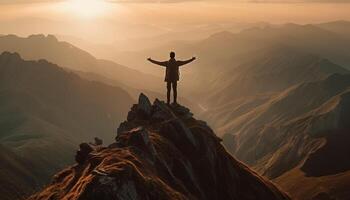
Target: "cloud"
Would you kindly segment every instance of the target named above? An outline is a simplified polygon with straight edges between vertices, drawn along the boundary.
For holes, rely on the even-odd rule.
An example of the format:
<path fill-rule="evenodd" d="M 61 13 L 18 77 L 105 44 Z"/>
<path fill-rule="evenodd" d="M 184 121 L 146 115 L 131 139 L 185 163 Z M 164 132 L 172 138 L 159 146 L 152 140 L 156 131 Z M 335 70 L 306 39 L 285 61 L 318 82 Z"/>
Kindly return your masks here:
<path fill-rule="evenodd" d="M 240 3 L 244 2 L 259 3 L 350 3 L 350 0 L 108 0 L 109 2 L 120 3 L 170 3 L 196 1 L 209 2 L 223 2 Z"/>
<path fill-rule="evenodd" d="M 350 3 L 350 0 L 106 0 L 107 2 L 116 3 L 174 3 L 187 2 L 191 1 L 192 2 L 196 1 L 209 2 L 229 2 L 236 3 L 241 2 L 262 3 Z M 9 4 L 40 3 L 44 3 L 42 2 L 48 3 L 61 2 L 66 0 L 0 0 L 0 4 Z"/>
<path fill-rule="evenodd" d="M 45 2 L 47 3 L 52 2 L 52 3 L 61 1 L 63 0 L 0 0 L 0 4 L 16 4 L 31 3 L 40 3 Z"/>

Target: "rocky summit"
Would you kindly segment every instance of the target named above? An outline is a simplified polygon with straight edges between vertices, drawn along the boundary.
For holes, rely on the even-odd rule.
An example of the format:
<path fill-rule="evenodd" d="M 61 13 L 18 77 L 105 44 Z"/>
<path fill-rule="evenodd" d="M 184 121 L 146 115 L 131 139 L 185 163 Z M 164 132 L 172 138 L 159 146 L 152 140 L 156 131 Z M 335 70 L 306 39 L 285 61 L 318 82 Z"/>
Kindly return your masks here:
<path fill-rule="evenodd" d="M 232 157 L 221 144 L 221 139 L 216 136 L 212 130 L 205 122 L 195 119 L 189 109 L 179 105 L 168 105 L 161 101 L 157 100 L 152 104 L 146 96 L 141 94 L 139 98 L 139 102 L 132 107 L 128 114 L 127 121 L 123 122 L 117 130 L 116 142 L 107 146 L 103 146 L 102 142 L 86 143 L 81 144 L 76 156 L 77 164 L 66 169 L 54 176 L 52 183 L 38 193 L 30 197 L 29 200 L 120 200 L 185 199 L 218 200 L 234 199 L 241 200 L 271 200 L 288 199 L 290 198 L 271 183 L 258 175 L 243 164 Z"/>

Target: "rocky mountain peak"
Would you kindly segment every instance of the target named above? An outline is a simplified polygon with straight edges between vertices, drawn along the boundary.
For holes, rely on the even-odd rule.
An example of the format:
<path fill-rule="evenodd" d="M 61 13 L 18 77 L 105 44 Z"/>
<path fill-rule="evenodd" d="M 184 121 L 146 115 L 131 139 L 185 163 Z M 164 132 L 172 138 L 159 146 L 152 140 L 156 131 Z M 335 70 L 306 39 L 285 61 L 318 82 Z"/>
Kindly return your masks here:
<path fill-rule="evenodd" d="M 81 144 L 77 156 L 78 164 L 68 168 L 57 174 L 51 184 L 41 192 L 30 197 L 31 200 L 36 199 L 83 199 L 87 200 L 98 199 L 128 199 L 132 200 L 143 199 L 239 199 L 288 199 L 290 198 L 269 182 L 260 177 L 230 155 L 221 144 L 220 140 L 206 123 L 195 119 L 189 109 L 180 105 L 168 105 L 157 99 L 152 105 L 147 97 L 141 93 L 138 104 L 134 104 L 128 114 L 127 120 L 121 124 L 117 130 L 116 142 L 106 147 L 94 144 Z"/>

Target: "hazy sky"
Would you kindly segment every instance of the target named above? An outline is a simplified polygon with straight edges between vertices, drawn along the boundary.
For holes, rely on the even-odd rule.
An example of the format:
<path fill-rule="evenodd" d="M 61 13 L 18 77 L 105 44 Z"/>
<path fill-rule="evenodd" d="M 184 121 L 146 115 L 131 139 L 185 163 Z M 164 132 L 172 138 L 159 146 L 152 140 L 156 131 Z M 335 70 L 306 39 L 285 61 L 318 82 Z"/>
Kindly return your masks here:
<path fill-rule="evenodd" d="M 171 0 L 157 1 L 147 0 L 114 0 L 110 1 L 96 0 L 68 0 L 64 1 L 46 0 L 0 0 L 0 34 L 6 34 L 13 33 L 23 35 L 35 33 L 49 33 L 74 36 L 86 39 L 93 39 L 106 42 L 128 37 L 145 37 L 160 34 L 171 31 L 178 31 L 206 26 L 210 28 L 216 26 L 231 27 L 236 24 L 259 22 L 282 23 L 288 22 L 303 23 L 315 23 L 336 20 L 350 20 L 350 0 L 305 0 L 301 1 L 295 0 L 260 0 L 250 1 L 218 0 L 201 0 L 193 1 Z"/>

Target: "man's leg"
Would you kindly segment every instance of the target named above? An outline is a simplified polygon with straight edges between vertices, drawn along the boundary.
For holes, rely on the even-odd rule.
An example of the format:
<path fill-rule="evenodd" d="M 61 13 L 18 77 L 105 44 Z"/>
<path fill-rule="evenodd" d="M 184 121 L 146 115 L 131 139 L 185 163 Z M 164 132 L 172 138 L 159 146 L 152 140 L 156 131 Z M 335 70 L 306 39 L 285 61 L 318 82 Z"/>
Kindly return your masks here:
<path fill-rule="evenodd" d="M 171 87 L 171 83 L 169 80 L 167 83 L 167 104 L 170 104 L 170 99 Z"/>
<path fill-rule="evenodd" d="M 175 82 L 172 82 L 173 91 L 174 99 L 174 103 L 177 103 L 177 81 L 173 81 Z"/>

